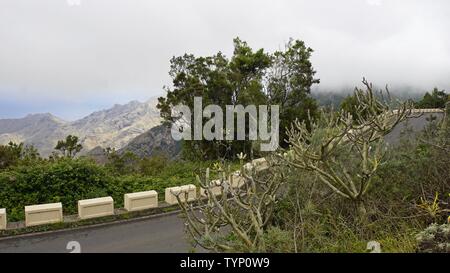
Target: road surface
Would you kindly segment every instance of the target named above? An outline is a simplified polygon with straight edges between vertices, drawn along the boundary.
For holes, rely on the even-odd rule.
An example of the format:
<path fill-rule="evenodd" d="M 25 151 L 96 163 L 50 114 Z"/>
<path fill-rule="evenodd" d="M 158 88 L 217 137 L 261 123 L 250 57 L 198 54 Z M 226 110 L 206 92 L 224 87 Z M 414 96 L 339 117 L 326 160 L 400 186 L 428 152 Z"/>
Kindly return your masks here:
<path fill-rule="evenodd" d="M 177 214 L 165 216 L 109 225 L 98 227 L 90 227 L 58 233 L 52 233 L 20 238 L 14 238 L 3 240 L 0 239 L 0 252 L 7 252 L 14 253 L 21 252 L 30 253 L 37 252 L 41 253 L 70 252 L 67 248 L 67 244 L 72 241 L 79 242 L 82 253 L 96 252 L 189 252 L 191 247 L 186 238 L 183 228 L 183 220 Z"/>

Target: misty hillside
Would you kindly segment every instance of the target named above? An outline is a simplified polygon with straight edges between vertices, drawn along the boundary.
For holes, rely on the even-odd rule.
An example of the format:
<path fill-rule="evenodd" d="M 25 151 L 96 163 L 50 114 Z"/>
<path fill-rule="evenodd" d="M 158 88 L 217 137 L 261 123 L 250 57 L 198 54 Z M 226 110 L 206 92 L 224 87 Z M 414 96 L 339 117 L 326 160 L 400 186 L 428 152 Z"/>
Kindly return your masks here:
<path fill-rule="evenodd" d="M 355 87 L 351 88 L 350 87 L 344 89 L 342 88 L 334 90 L 325 89 L 321 89 L 317 88 L 311 91 L 311 95 L 317 102 L 321 106 L 332 107 L 338 110 L 342 102 L 346 97 L 352 95 Z M 416 101 L 420 100 L 426 91 L 420 90 L 416 88 L 415 89 L 407 88 L 402 88 L 389 91 L 393 99 L 397 99 L 403 101 L 409 99 Z M 384 89 L 384 87 L 375 87 L 374 90 L 379 90 Z"/>

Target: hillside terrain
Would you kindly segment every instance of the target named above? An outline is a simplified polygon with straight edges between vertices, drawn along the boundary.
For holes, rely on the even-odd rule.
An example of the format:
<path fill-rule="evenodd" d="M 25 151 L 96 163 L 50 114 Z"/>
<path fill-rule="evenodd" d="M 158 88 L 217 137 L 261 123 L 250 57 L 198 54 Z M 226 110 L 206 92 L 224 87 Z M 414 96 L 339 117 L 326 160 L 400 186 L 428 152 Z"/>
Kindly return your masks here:
<path fill-rule="evenodd" d="M 119 153 L 122 153 L 126 151 L 131 151 L 136 155 L 141 158 L 150 157 L 154 155 L 164 155 L 170 158 L 178 157 L 181 151 L 181 142 L 173 139 L 171 135 L 171 130 L 169 126 L 159 125 L 138 136 L 129 142 L 126 146 L 119 150 Z"/>
<path fill-rule="evenodd" d="M 34 145 L 39 151 L 41 155 L 45 157 L 51 154 L 58 140 L 64 139 L 69 134 L 78 136 L 83 147 L 81 154 L 84 154 L 96 147 L 100 146 L 104 148 L 108 147 L 120 149 L 137 136 L 160 124 L 160 119 L 159 112 L 156 108 L 157 99 L 151 99 L 145 102 L 132 101 L 123 105 L 114 105 L 112 108 L 95 112 L 81 119 L 71 122 L 63 120 L 49 113 L 28 115 L 26 117 L 17 119 L 0 119 L 0 144 L 6 144 L 12 141 L 17 143 L 21 142 Z"/>

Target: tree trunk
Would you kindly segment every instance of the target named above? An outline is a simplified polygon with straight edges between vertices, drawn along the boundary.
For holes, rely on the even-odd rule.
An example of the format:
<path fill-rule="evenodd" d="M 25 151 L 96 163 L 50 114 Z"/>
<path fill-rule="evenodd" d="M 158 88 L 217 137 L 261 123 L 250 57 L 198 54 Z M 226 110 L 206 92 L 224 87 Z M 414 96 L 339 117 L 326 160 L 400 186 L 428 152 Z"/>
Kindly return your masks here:
<path fill-rule="evenodd" d="M 363 201 L 359 200 L 358 199 L 356 206 L 357 204 L 357 212 L 359 219 L 359 221 L 363 223 L 367 222 L 368 218 L 367 217 L 367 211 Z"/>

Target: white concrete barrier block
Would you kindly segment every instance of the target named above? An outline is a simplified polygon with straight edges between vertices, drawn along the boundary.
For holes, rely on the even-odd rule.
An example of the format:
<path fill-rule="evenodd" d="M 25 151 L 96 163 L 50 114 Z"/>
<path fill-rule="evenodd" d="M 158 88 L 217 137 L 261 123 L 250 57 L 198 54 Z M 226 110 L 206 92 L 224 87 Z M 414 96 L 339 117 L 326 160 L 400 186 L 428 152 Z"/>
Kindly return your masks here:
<path fill-rule="evenodd" d="M 242 187 L 245 183 L 245 178 L 242 177 L 239 171 L 236 171 L 230 175 L 229 182 L 232 188 L 238 188 Z"/>
<path fill-rule="evenodd" d="M 6 229 L 7 225 L 7 218 L 6 209 L 0 209 L 0 230 L 2 230 Z"/>
<path fill-rule="evenodd" d="M 210 189 L 213 195 L 214 194 L 216 196 L 222 195 L 223 189 L 221 185 L 221 181 L 219 180 L 214 180 L 210 182 Z M 200 190 L 201 196 L 206 197 L 207 195 L 207 189 L 201 188 Z"/>
<path fill-rule="evenodd" d="M 49 204 L 33 205 L 29 206 L 25 206 L 25 224 L 27 227 L 32 226 L 48 224 L 62 222 L 63 220 L 62 203 L 51 203 Z"/>
<path fill-rule="evenodd" d="M 80 219 L 86 219 L 114 215 L 114 205 L 113 198 L 108 196 L 109 197 L 96 198 L 92 199 L 80 200 L 78 202 L 78 214 Z"/>
<path fill-rule="evenodd" d="M 184 185 L 180 187 L 182 192 L 184 193 L 188 193 L 187 198 L 189 199 L 186 201 L 192 201 L 196 199 L 197 197 L 197 195 L 196 186 L 192 184 L 188 184 L 190 185 Z M 184 194 L 182 200 L 184 200 L 185 195 Z"/>
<path fill-rule="evenodd" d="M 130 193 L 124 195 L 124 205 L 126 210 L 129 211 L 135 211 L 158 207 L 158 195 L 156 191 L 152 190 L 153 191 L 146 191 L 142 192 Z"/>
<path fill-rule="evenodd" d="M 245 171 L 251 173 L 253 171 L 254 165 L 250 162 L 245 164 L 244 165 L 243 167 Z"/>
<path fill-rule="evenodd" d="M 178 202 L 176 196 L 179 195 L 179 197 L 182 202 L 185 201 L 186 197 L 186 192 L 188 198 L 187 202 L 195 200 L 197 196 L 196 189 L 195 185 L 191 184 L 182 186 L 166 188 L 165 191 L 165 202 L 169 204 L 177 204 Z"/>
<path fill-rule="evenodd" d="M 265 170 L 269 168 L 269 164 L 267 160 L 264 158 L 260 158 L 252 161 L 252 165 L 255 166 L 256 170 L 256 171 L 260 171 Z"/>
<path fill-rule="evenodd" d="M 258 158 L 244 165 L 244 169 L 248 172 L 252 172 L 254 170 L 257 172 L 268 169 L 269 167 L 269 162 L 264 158 Z"/>

